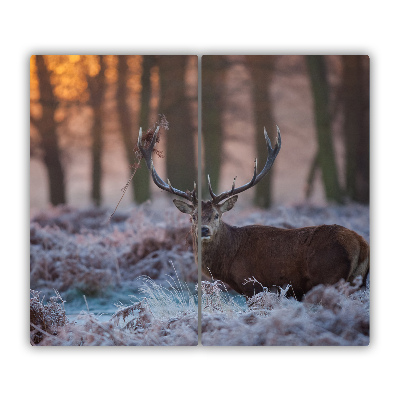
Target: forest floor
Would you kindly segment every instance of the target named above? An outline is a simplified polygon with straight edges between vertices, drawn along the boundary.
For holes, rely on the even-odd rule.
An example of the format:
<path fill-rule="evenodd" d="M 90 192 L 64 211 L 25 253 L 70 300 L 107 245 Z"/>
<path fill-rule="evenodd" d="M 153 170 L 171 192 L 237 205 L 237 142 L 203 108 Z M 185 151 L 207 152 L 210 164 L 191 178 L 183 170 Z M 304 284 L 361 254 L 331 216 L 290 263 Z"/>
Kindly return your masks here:
<path fill-rule="evenodd" d="M 31 244 L 30 276 L 31 288 L 31 343 L 41 345 L 174 345 L 193 346 L 199 343 L 198 332 L 197 267 L 194 261 L 188 216 L 180 213 L 168 203 L 149 203 L 115 214 L 109 223 L 110 210 L 92 207 L 80 209 L 65 206 L 52 208 L 31 214 L 30 238 Z M 369 345 L 369 280 L 366 288 L 360 289 L 343 282 L 333 286 L 317 286 L 300 301 L 287 297 L 285 291 L 274 293 L 266 290 L 247 303 L 243 297 L 229 291 L 219 281 L 209 282 L 203 280 L 202 285 L 201 342 L 205 346 L 298 345 Z M 356 231 L 369 242 L 369 207 L 356 204 L 342 206 L 320 206 L 302 205 L 274 208 L 267 210 L 239 206 L 224 216 L 224 221 L 238 226 L 256 223 L 286 228 L 335 223 Z"/>

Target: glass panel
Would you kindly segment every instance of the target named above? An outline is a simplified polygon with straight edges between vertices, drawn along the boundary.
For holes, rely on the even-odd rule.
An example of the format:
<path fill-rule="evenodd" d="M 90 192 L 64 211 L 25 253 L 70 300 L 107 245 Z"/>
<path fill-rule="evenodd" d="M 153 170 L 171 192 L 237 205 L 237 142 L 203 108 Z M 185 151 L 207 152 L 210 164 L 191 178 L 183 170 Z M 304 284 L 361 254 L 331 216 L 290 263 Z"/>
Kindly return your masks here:
<path fill-rule="evenodd" d="M 203 179 L 202 228 L 202 321 L 201 344 L 208 346 L 323 345 L 369 345 L 369 339 L 369 144 L 369 58 L 365 56 L 213 56 L 202 56 L 202 120 L 204 176 L 210 175 L 212 192 L 207 189 L 207 179 Z M 279 131 L 282 138 L 280 151 L 277 138 Z M 267 131 L 272 145 L 263 134 Z M 269 172 L 263 176 L 264 165 Z M 254 159 L 258 168 L 254 174 Z"/>
<path fill-rule="evenodd" d="M 140 126 L 142 130 L 142 148 L 148 149 L 152 138 L 157 135 L 154 151 L 151 155 L 157 173 L 167 182 L 167 176 L 174 186 L 182 191 L 193 190 L 193 183 L 197 178 L 197 56 L 97 56 L 49 55 L 31 57 L 31 276 L 31 344 L 38 345 L 168 345 L 192 346 L 198 344 L 198 307 L 196 286 L 198 274 L 193 254 L 190 216 L 180 213 L 172 202 L 174 196 L 154 184 L 137 143 Z"/>

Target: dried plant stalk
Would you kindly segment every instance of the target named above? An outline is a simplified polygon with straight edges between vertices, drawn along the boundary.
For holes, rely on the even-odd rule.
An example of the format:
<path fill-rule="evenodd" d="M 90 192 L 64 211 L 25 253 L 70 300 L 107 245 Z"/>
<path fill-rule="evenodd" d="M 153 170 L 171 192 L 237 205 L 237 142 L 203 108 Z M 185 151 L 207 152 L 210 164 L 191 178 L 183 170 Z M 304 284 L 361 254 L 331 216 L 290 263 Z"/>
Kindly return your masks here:
<path fill-rule="evenodd" d="M 136 144 L 133 149 L 137 161 L 133 166 L 132 164 L 133 171 L 128 181 L 125 186 L 121 189 L 123 193 L 122 194 L 114 210 L 108 219 L 107 223 L 109 223 L 111 219 L 114 215 L 126 192 L 129 186 L 132 181 L 135 174 L 140 165 L 140 163 L 143 157 L 139 149 L 138 144 Z M 166 130 L 170 129 L 167 121 L 165 115 L 160 114 L 158 120 L 153 127 L 149 128 L 146 133 L 142 138 L 142 144 L 147 149 L 152 141 L 153 137 L 156 132 L 158 127 L 163 128 Z M 162 151 L 154 148 L 153 151 L 158 157 L 162 158 L 164 157 Z M 161 132 L 159 129 L 158 137 L 156 139 L 156 143 L 160 142 Z"/>

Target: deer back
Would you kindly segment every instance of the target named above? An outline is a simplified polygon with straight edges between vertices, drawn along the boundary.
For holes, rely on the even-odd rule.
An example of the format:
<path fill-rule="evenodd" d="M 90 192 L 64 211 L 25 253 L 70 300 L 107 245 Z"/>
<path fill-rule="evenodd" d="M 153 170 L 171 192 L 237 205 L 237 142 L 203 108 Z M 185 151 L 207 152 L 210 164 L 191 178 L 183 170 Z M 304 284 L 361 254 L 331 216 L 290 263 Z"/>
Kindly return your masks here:
<path fill-rule="evenodd" d="M 333 284 L 342 279 L 348 280 L 354 279 L 357 274 L 365 276 L 369 266 L 369 247 L 363 238 L 354 232 L 338 225 L 325 225 L 295 229 L 286 229 L 256 225 L 241 227 L 233 227 L 223 223 L 220 228 L 216 240 L 202 243 L 202 268 L 203 272 L 227 283 L 240 293 L 250 296 L 266 287 L 291 285 L 299 298 L 314 286 L 318 284 Z M 243 283 L 252 278 L 259 282 L 258 288 Z"/>

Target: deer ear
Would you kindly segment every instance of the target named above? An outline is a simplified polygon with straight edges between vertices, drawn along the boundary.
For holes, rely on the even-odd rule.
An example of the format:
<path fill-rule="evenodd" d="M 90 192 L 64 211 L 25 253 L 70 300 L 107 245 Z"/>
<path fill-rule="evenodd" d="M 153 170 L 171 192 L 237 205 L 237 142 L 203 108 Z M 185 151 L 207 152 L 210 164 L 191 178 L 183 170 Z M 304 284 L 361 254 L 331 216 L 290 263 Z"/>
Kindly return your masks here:
<path fill-rule="evenodd" d="M 173 199 L 173 201 L 175 205 L 178 209 L 180 211 L 183 213 L 187 213 L 190 214 L 193 212 L 194 208 L 194 206 L 177 199 Z"/>
<path fill-rule="evenodd" d="M 238 198 L 238 196 L 236 195 L 228 199 L 218 207 L 221 213 L 223 213 L 232 209 L 234 206 Z"/>

